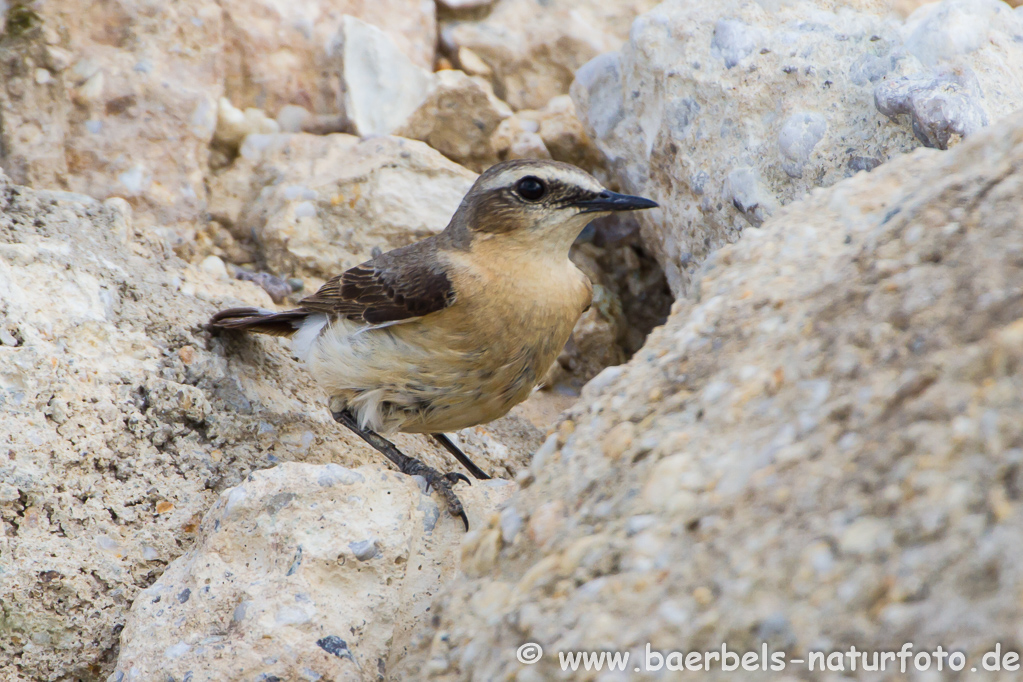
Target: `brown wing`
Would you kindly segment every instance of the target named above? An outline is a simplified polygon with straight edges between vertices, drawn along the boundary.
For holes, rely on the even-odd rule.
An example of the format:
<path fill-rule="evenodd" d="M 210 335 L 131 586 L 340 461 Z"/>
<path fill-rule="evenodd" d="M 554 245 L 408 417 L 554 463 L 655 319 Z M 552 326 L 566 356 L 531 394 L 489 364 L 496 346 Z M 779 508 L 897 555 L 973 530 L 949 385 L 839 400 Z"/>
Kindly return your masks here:
<path fill-rule="evenodd" d="M 313 295 L 300 301 L 299 305 L 306 310 L 338 315 L 375 324 L 398 321 L 422 316 L 444 309 L 454 301 L 454 291 L 450 281 L 436 258 L 436 251 L 404 247 L 357 266 L 330 280 Z"/>

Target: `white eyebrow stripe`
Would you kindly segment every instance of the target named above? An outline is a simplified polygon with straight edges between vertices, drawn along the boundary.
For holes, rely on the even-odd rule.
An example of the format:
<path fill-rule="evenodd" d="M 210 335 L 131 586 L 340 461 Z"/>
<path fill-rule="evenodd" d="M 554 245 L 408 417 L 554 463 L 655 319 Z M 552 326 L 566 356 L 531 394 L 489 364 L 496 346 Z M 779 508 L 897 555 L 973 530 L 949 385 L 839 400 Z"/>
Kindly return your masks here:
<path fill-rule="evenodd" d="M 539 165 L 535 166 L 519 166 L 507 169 L 482 183 L 479 188 L 485 191 L 510 186 L 523 177 L 534 176 L 547 181 L 556 181 L 566 184 L 575 186 L 595 192 L 599 192 L 604 189 L 594 178 L 584 171 L 560 167 L 547 167 Z"/>

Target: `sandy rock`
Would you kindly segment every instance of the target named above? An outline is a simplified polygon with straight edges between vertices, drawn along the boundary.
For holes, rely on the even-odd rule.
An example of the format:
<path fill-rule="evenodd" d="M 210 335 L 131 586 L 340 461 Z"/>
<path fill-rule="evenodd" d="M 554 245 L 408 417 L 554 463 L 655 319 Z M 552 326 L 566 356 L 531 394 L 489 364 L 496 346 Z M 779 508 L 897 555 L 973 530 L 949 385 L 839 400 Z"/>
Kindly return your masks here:
<path fill-rule="evenodd" d="M 246 136 L 250 134 L 271 134 L 280 132 L 280 126 L 277 121 L 268 117 L 261 109 L 249 108 L 243 111 L 233 106 L 227 98 L 223 97 L 219 100 L 217 114 L 217 123 L 213 139 L 213 143 L 227 148 L 236 151 Z"/>
<path fill-rule="evenodd" d="M 325 136 L 279 134 L 248 136 L 234 165 L 211 181 L 211 214 L 239 236 L 251 235 L 257 240 L 269 268 L 278 275 L 313 275 L 326 279 L 370 258 L 374 248 L 386 251 L 442 231 L 476 176 L 468 170 L 454 163 L 420 142 L 384 136 L 361 141 L 353 136 L 340 134 Z"/>
<path fill-rule="evenodd" d="M 568 95 L 553 98 L 542 110 L 520 110 L 500 123 L 491 139 L 491 144 L 500 160 L 523 158 L 550 158 L 579 166 L 592 173 L 602 180 L 608 180 L 602 154 L 589 136 L 584 126 L 576 115 L 574 103 Z"/>
<path fill-rule="evenodd" d="M 516 109 L 540 109 L 554 97 L 565 94 L 577 69 L 594 56 L 618 48 L 626 38 L 633 18 L 656 5 L 655 0 L 633 0 L 609 3 L 598 0 L 555 0 L 548 2 L 533 0 L 497 0 L 485 18 L 478 21 L 455 21 L 442 26 L 441 42 L 456 59 L 456 64 L 468 71 L 474 71 L 474 66 L 457 61 L 462 49 L 467 49 L 493 72 L 495 94 Z"/>
<path fill-rule="evenodd" d="M 480 173 L 499 159 L 491 143 L 491 136 L 502 121 L 512 115 L 510 108 L 503 102 L 496 98 L 489 83 L 481 78 L 469 76 L 458 70 L 445 70 L 436 72 L 431 90 L 425 101 L 395 133 L 400 136 L 425 142 L 452 160 Z"/>
<path fill-rule="evenodd" d="M 545 146 L 553 159 L 576 165 L 600 176 L 603 175 L 603 157 L 587 133 L 584 126 L 577 116 L 574 104 L 569 95 L 554 97 L 539 113 L 539 134 Z"/>
<path fill-rule="evenodd" d="M 17 27 L 8 32 L 1 31 L 0 50 L 0 167 L 16 182 L 44 187 L 61 187 L 66 180 L 68 168 L 65 149 L 69 126 L 68 118 L 71 105 L 64 79 L 60 74 L 68 67 L 69 58 L 62 57 L 55 61 L 50 55 L 66 52 L 57 46 L 48 44 L 41 28 L 42 18 L 25 5 L 19 10 L 12 10 Z M 47 74 L 45 79 L 36 78 L 41 71 Z"/>
<path fill-rule="evenodd" d="M 4 608 L 0 679 L 104 679 L 112 671 L 119 631 L 133 599 L 190 545 L 201 517 L 223 488 L 241 483 L 250 472 L 284 461 L 382 466 L 376 453 L 332 423 L 320 390 L 278 339 L 212 338 L 200 327 L 215 309 L 240 304 L 274 306 L 257 284 L 224 279 L 178 260 L 165 244 L 134 219 L 128 203 L 117 198 L 102 202 L 65 192 L 38 192 L 12 185 L 0 174 L 0 443 L 0 530 L 4 556 L 0 590 Z M 507 418 L 500 424 L 474 429 L 465 437 L 491 443 L 469 454 L 484 469 L 507 478 L 520 470 L 541 436 L 521 419 Z M 398 436 L 398 446 L 440 467 L 452 468 L 451 458 L 422 438 Z M 503 429 L 498 443 L 488 429 Z"/>
<path fill-rule="evenodd" d="M 319 465 L 288 463 L 250 475 L 243 484 L 224 491 L 205 515 L 192 549 L 174 561 L 156 583 L 139 593 L 121 637 L 121 648 L 114 675 L 126 680 L 153 679 L 160 675 L 183 679 L 189 671 L 196 679 L 292 678 L 297 670 L 305 679 L 368 680 L 387 673 L 390 651 L 400 652 L 414 626 L 429 614 L 428 607 L 439 586 L 454 576 L 465 532 L 460 521 L 446 513 L 408 477 L 373 466 L 350 469 L 333 464 Z M 514 489 L 514 485 L 502 480 L 458 487 L 472 524 L 479 525 Z"/>
<path fill-rule="evenodd" d="M 550 159 L 551 157 L 540 134 L 540 124 L 537 112 L 529 111 L 517 113 L 501 122 L 494 132 L 491 138 L 491 144 L 498 158 L 503 161 L 517 159 Z"/>
<path fill-rule="evenodd" d="M 343 16 L 333 50 L 340 76 L 340 107 L 353 133 L 360 135 L 388 135 L 401 128 L 428 97 L 433 81 L 431 73 L 418 66 L 399 50 L 387 34 L 377 27 L 350 16 Z"/>
<path fill-rule="evenodd" d="M 670 1 L 635 21 L 628 45 L 619 53 L 603 54 L 580 69 L 571 91 L 580 115 L 624 190 L 657 199 L 663 208 L 642 214 L 643 236 L 661 262 L 675 293 L 688 293 L 692 273 L 711 251 L 738 238 L 744 228 L 760 225 L 782 206 L 815 187 L 827 186 L 922 144 L 944 146 L 1023 105 L 1023 73 L 1014 66 L 1023 62 L 1023 26 L 1014 12 L 997 0 L 951 0 L 921 8 L 904 24 L 864 2 L 859 10 L 826 2 L 788 2 L 771 11 L 754 2 Z"/>
<path fill-rule="evenodd" d="M 102 199 L 119 195 L 134 204 L 139 219 L 171 228 L 198 216 L 205 207 L 203 175 L 216 120 L 216 104 L 222 90 L 221 10 L 213 0 L 191 0 L 142 7 L 131 2 L 19 4 L 18 35 L 6 35 L 0 51 L 6 54 L 6 72 L 1 75 L 5 142 L 0 160 L 15 181 L 65 189 Z"/>
<path fill-rule="evenodd" d="M 660 651 L 759 651 L 763 643 L 789 660 L 816 651 L 896 651 L 906 642 L 931 650 L 937 643 L 975 663 L 1019 623 L 1023 522 L 1018 489 L 1023 449 L 1023 248 L 1018 207 L 1023 178 L 1023 114 L 1016 114 L 971 136 L 949 153 L 923 149 L 809 195 L 715 254 L 701 269 L 697 298 L 678 302 L 671 317 L 626 367 L 607 369 L 584 390 L 582 401 L 566 415 L 572 428 L 557 431 L 537 453 L 536 481 L 508 501 L 528 529 L 531 514 L 541 514 L 542 538 L 523 533 L 497 553 L 492 570 L 453 586 L 433 607 L 440 621 L 419 633 L 417 649 L 402 663 L 415 679 L 559 679 L 558 651 L 626 651 L 642 662 L 647 642 Z M 545 656 L 525 673 L 514 652 L 524 642 L 540 643 Z M 716 669 L 699 675 L 725 681 L 736 674 Z M 482 614 L 474 600 L 500 590 Z M 547 523 L 558 506 L 572 512 Z"/>
<path fill-rule="evenodd" d="M 433 3 L 420 0 L 298 0 L 290 3 L 277 0 L 221 0 L 225 21 L 226 95 L 239 107 L 256 107 L 275 115 L 286 105 L 299 105 L 317 114 L 338 113 L 339 86 L 336 79 L 324 77 L 337 71 L 332 47 L 343 27 L 347 15 L 377 27 L 387 35 L 400 52 L 420 68 L 432 69 L 436 36 L 435 8 Z"/>

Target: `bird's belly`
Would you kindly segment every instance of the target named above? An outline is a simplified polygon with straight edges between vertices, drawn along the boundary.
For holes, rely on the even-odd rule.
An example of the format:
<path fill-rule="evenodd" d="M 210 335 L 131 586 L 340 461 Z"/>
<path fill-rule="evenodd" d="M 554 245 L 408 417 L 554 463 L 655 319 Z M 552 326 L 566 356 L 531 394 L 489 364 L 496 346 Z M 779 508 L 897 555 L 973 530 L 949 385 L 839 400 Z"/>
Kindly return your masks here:
<path fill-rule="evenodd" d="M 450 432 L 496 419 L 527 398 L 566 342 L 571 329 L 549 329 L 538 342 L 520 343 L 507 333 L 492 338 L 476 329 L 438 324 L 435 318 L 429 326 L 419 320 L 382 328 L 366 329 L 346 320 L 337 320 L 321 332 L 308 358 L 309 369 L 331 397 L 333 409 L 348 406 L 365 426 L 384 433 L 397 430 L 414 433 Z"/>

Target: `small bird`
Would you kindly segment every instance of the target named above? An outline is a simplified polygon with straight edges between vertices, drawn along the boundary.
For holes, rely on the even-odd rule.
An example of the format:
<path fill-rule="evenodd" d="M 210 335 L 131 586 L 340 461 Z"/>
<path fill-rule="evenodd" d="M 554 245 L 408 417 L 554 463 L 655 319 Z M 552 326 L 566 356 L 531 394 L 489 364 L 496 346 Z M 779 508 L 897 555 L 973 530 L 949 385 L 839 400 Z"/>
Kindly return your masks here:
<path fill-rule="evenodd" d="M 293 350 L 328 393 L 333 418 L 368 442 L 407 475 L 421 475 L 444 499 L 450 512 L 469 524 L 461 504 L 451 487 L 459 480 L 470 481 L 461 473 L 443 474 L 406 455 L 380 434 L 398 432 L 430 434 L 478 479 L 490 478 L 443 434 L 498 419 L 529 396 L 566 343 L 577 320 L 591 303 L 592 283 L 568 258 L 571 245 L 589 221 L 611 212 L 653 208 L 658 205 L 649 199 L 610 192 L 587 172 L 563 162 L 516 160 L 494 165 L 477 178 L 443 232 L 413 244 L 384 253 L 331 279 L 315 294 L 301 300 L 296 309 L 280 312 L 254 308 L 232 308 L 213 315 L 208 327 L 292 337 Z"/>

